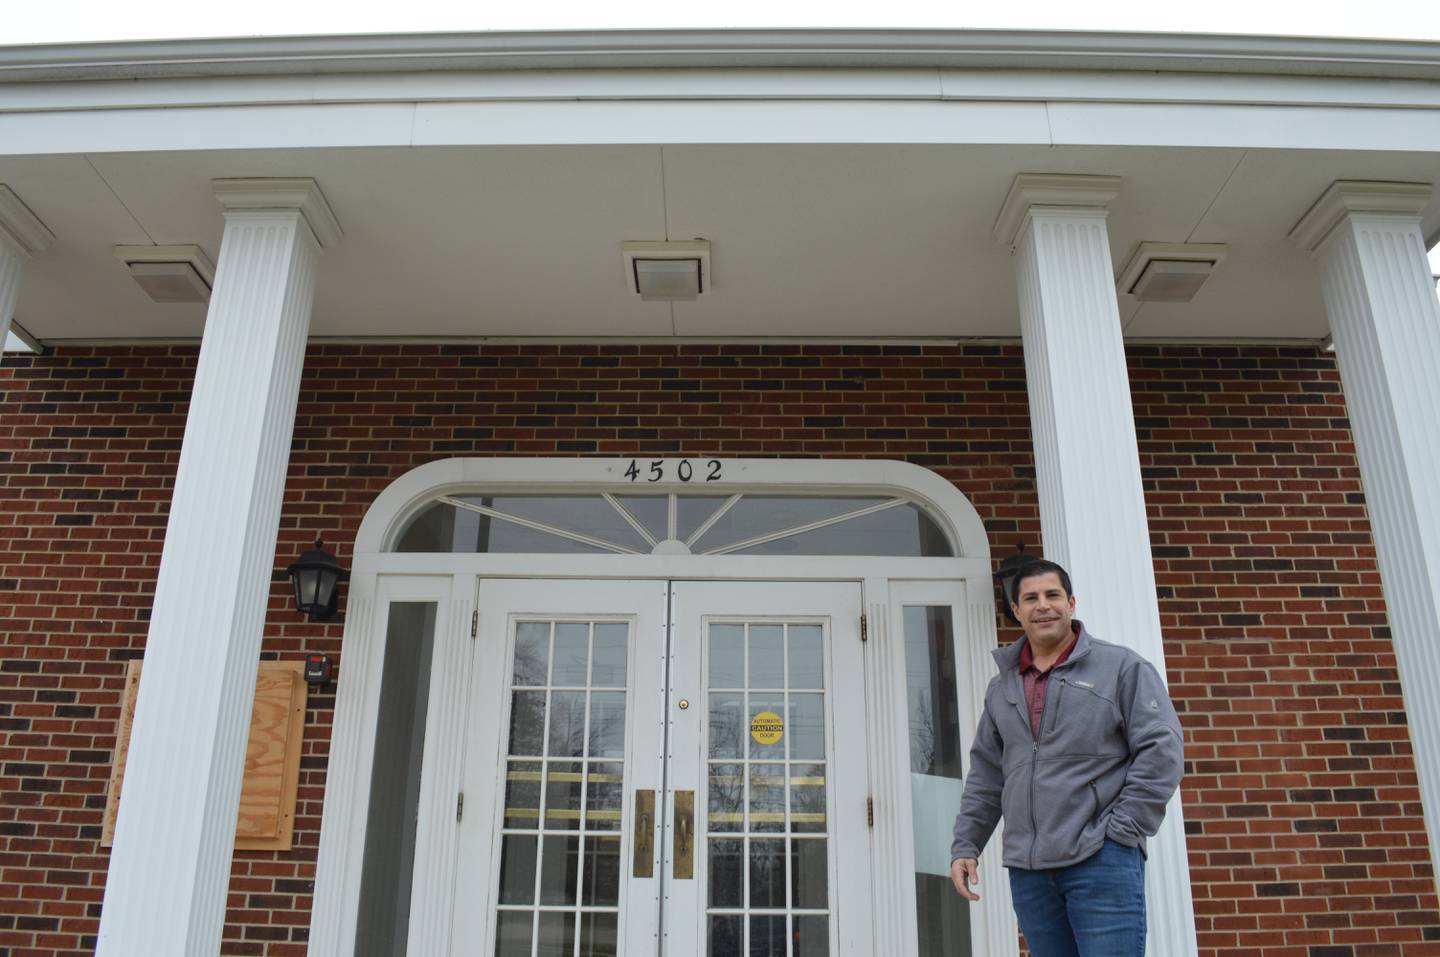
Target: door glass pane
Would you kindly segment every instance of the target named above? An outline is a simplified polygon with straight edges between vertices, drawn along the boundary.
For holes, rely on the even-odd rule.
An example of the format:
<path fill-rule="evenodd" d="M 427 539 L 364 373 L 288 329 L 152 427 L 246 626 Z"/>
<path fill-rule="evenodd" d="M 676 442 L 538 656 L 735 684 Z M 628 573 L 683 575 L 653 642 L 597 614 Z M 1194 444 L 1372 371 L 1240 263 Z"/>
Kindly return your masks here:
<path fill-rule="evenodd" d="M 599 623 L 595 627 L 591 683 L 593 687 L 625 687 L 627 672 L 627 627 L 623 624 Z"/>
<path fill-rule="evenodd" d="M 742 756 L 742 742 L 745 736 L 744 726 L 744 693 L 711 692 L 709 696 L 709 754 L 711 758 L 738 758 Z"/>
<path fill-rule="evenodd" d="M 618 914 L 587 912 L 581 914 L 581 929 L 579 957 L 615 957 L 618 953 Z"/>
<path fill-rule="evenodd" d="M 903 505 L 856 517 L 845 521 L 737 550 L 734 554 L 813 555 L 867 555 L 907 557 L 941 557 L 953 554 L 946 538 L 932 518 L 912 504 Z"/>
<path fill-rule="evenodd" d="M 711 762 L 708 783 L 708 824 L 710 832 L 737 832 L 743 830 L 744 816 L 744 764 L 722 764 Z"/>
<path fill-rule="evenodd" d="M 527 904 L 533 902 L 535 890 L 535 866 L 537 839 L 532 835 L 505 835 L 502 845 L 500 893 L 501 904 Z"/>
<path fill-rule="evenodd" d="M 708 885 L 709 903 L 712 908 L 740 908 L 742 904 L 743 875 L 742 866 L 744 849 L 742 840 L 722 839 L 711 839 L 709 843 L 709 880 Z"/>
<path fill-rule="evenodd" d="M 522 647 L 531 649 L 528 660 L 548 662 L 548 668 L 517 664 L 512 673 L 508 752 L 505 806 L 498 867 L 500 880 L 497 955 L 617 957 L 623 821 L 627 694 L 625 686 L 631 627 L 627 621 L 573 621 L 523 620 L 515 625 L 517 663 Z"/>
<path fill-rule="evenodd" d="M 588 753 L 590 757 L 623 757 L 625 740 L 625 696 L 623 692 L 604 692 L 594 691 L 590 696 L 589 736 Z"/>
<path fill-rule="evenodd" d="M 581 794 L 583 782 L 582 765 L 578 763 L 552 761 L 546 764 L 545 814 L 545 830 L 579 830 L 581 822 Z"/>
<path fill-rule="evenodd" d="M 786 900 L 785 875 L 785 840 L 751 839 L 749 843 L 748 863 L 749 867 L 749 906 L 753 909 L 784 909 Z"/>
<path fill-rule="evenodd" d="M 611 764 L 594 762 L 587 765 L 586 776 L 586 792 L 585 829 L 591 831 L 618 831 L 620 826 L 621 808 L 623 797 L 623 764 Z"/>
<path fill-rule="evenodd" d="M 536 622 L 522 622 L 517 625 L 517 630 L 513 679 L 514 686 L 544 686 L 547 682 L 550 637 L 548 624 Z"/>
<path fill-rule="evenodd" d="M 822 630 L 818 625 L 791 625 L 788 630 L 788 686 L 792 689 L 824 688 Z"/>
<path fill-rule="evenodd" d="M 749 630 L 748 655 L 749 688 L 755 689 L 784 687 L 784 646 L 782 625 L 752 625 Z"/>
<path fill-rule="evenodd" d="M 502 911 L 497 922 L 496 947 L 496 957 L 531 957 L 534 915 L 530 912 Z"/>
<path fill-rule="evenodd" d="M 543 840 L 542 851 L 542 866 L 540 884 L 540 903 L 546 905 L 576 905 L 579 870 L 579 838 L 556 835 L 546 835 Z"/>
<path fill-rule="evenodd" d="M 784 915 L 772 915 L 756 914 L 750 916 L 749 953 L 751 957 L 786 957 L 785 938 L 785 929 L 786 919 Z"/>
<path fill-rule="evenodd" d="M 717 624 L 710 627 L 709 668 L 709 688 L 743 688 L 745 671 L 744 625 L 721 625 Z"/>
<path fill-rule="evenodd" d="M 507 767 L 507 776 L 505 796 L 505 828 L 534 829 L 539 827 L 541 776 L 542 765 L 538 762 L 520 761 L 509 761 Z"/>
<path fill-rule="evenodd" d="M 743 926 L 744 919 L 742 915 L 712 915 L 710 921 L 708 947 L 709 957 L 743 957 L 744 952 L 743 939 Z"/>
<path fill-rule="evenodd" d="M 542 753 L 546 710 L 546 695 L 544 691 L 515 691 L 512 696 L 511 713 L 510 755 L 537 756 Z"/>
<path fill-rule="evenodd" d="M 785 495 L 745 495 L 720 515 L 690 547 L 698 554 L 731 549 L 737 554 L 951 556 L 955 552 L 940 525 L 915 503 L 889 496 Z M 652 546 L 602 494 L 518 496 L 470 494 L 433 502 L 416 513 L 399 533 L 392 550 L 401 552 L 558 553 L 607 554 L 652 552 Z M 617 495 L 614 500 L 657 542 L 667 540 L 672 497 L 676 514 L 676 538 L 685 543 L 725 505 L 729 496 L 682 495 Z M 846 514 L 889 503 L 889 507 L 841 521 Z M 769 536 L 779 536 L 738 548 L 742 543 Z"/>
<path fill-rule="evenodd" d="M 798 527 L 832 518 L 887 501 L 887 497 L 847 497 L 759 495 L 746 495 L 723 515 L 694 545 L 696 552 L 706 551 L 740 542 L 758 536 Z"/>
<path fill-rule="evenodd" d="M 560 623 L 555 626 L 554 665 L 550 682 L 551 686 L 584 686 L 587 681 L 589 646 L 589 630 L 587 625 L 576 623 Z"/>
<path fill-rule="evenodd" d="M 618 836 L 596 836 L 586 837 L 582 903 L 587 906 L 618 906 L 620 873 L 620 840 Z"/>
<path fill-rule="evenodd" d="M 550 724 L 546 754 L 553 756 L 582 756 L 585 743 L 586 693 L 582 691 L 552 691 L 550 697 Z"/>
<path fill-rule="evenodd" d="M 950 606 L 905 606 L 903 615 L 905 644 L 913 822 L 916 854 L 916 890 L 920 956 L 933 957 L 967 957 L 971 954 L 968 904 L 954 892 L 949 877 L 949 834 L 963 789 L 953 624 Z"/>
<path fill-rule="evenodd" d="M 650 547 L 628 522 L 600 495 L 559 495 L 525 496 L 501 495 L 497 496 L 455 496 L 460 500 L 493 509 L 503 516 L 511 516 L 538 524 L 576 533 L 634 551 L 649 552 Z M 507 538 L 520 536 L 533 530 L 500 518 L 491 525 L 489 550 L 494 552 L 518 550 L 502 546 Z M 557 546 L 564 542 L 563 538 L 548 536 L 555 540 Z"/>
<path fill-rule="evenodd" d="M 536 957 L 572 957 L 576 930 L 576 914 L 569 912 L 541 912 L 538 919 Z"/>
<path fill-rule="evenodd" d="M 819 623 L 706 622 L 709 762 L 706 778 L 707 945 L 709 957 L 753 957 L 761 955 L 829 954 L 829 890 L 828 789 L 829 747 L 824 632 Z"/>
<path fill-rule="evenodd" d="M 792 957 L 829 957 L 829 927 L 827 918 L 810 916 L 795 916 L 794 923 L 795 948 Z"/>
<path fill-rule="evenodd" d="M 355 954 L 359 957 L 389 955 L 404 951 L 407 937 L 425 727 L 437 605 L 433 602 L 395 602 L 389 606 L 367 823 L 363 858 Z"/>
<path fill-rule="evenodd" d="M 695 531 L 728 501 L 728 496 L 677 496 L 677 538 L 682 541 L 687 541 Z"/>
<path fill-rule="evenodd" d="M 617 501 L 659 542 L 668 538 L 668 521 L 669 497 L 664 495 L 644 496 L 623 496 L 616 496 Z"/>

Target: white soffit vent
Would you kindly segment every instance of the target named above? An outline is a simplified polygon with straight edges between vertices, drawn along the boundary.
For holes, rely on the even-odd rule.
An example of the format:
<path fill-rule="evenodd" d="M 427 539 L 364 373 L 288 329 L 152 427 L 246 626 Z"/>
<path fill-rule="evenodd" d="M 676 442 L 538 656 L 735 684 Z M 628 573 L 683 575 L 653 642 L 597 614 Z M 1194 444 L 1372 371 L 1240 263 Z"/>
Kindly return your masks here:
<path fill-rule="evenodd" d="M 115 246 L 114 251 L 117 258 L 124 262 L 132 277 L 155 303 L 207 303 L 214 278 L 214 265 L 200 247 L 193 245 L 173 245 L 169 246 Z"/>
<path fill-rule="evenodd" d="M 622 244 L 624 273 L 629 291 L 648 301 L 679 301 L 692 300 L 710 291 L 712 284 L 710 262 L 710 243 L 706 240 L 686 241 L 627 241 Z"/>
<path fill-rule="evenodd" d="M 1221 244 L 1178 244 L 1142 242 L 1122 271 L 1116 285 L 1119 294 L 1130 295 L 1143 302 L 1190 302 L 1228 252 L 1228 246 Z"/>

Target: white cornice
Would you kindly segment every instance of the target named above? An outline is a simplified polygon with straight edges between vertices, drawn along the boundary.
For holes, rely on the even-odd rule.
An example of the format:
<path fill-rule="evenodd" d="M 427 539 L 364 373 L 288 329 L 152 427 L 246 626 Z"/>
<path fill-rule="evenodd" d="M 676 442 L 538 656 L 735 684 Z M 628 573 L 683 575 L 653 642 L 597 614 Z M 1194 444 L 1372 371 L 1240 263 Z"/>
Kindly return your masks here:
<path fill-rule="evenodd" d="M 54 235 L 8 186 L 0 183 L 0 240 L 7 240 L 22 256 L 27 257 L 52 245 L 55 239 Z"/>
<path fill-rule="evenodd" d="M 1237 36 L 1233 35 L 975 30 L 660 30 L 652 31 L 577 31 L 207 39 L 0 47 L 0 81 L 92 80 L 155 77 L 316 74 L 443 70 L 586 69 L 689 67 L 933 68 L 1111 70 L 1440 79 L 1440 43 L 1424 41 Z"/>
<path fill-rule="evenodd" d="M 287 209 L 300 211 L 322 249 L 333 247 L 341 239 L 342 231 L 337 219 L 316 182 L 308 178 L 254 178 L 250 179 L 218 179 L 213 181 L 214 194 L 226 211 L 261 211 Z"/>
<path fill-rule="evenodd" d="M 1036 173 L 1023 173 L 1016 176 L 1006 197 L 993 227 L 992 234 L 995 240 L 1004 246 L 1012 246 L 1030 210 L 1036 207 L 1086 209 L 1103 208 L 1118 195 L 1122 182 L 1119 177 L 1107 176 Z"/>
<path fill-rule="evenodd" d="M 1418 218 L 1428 205 L 1435 191 L 1431 184 L 1357 181 L 1337 181 L 1330 186 L 1290 231 L 1290 239 L 1307 252 L 1314 252 L 1345 217 L 1352 213 L 1384 213 L 1410 215 Z"/>

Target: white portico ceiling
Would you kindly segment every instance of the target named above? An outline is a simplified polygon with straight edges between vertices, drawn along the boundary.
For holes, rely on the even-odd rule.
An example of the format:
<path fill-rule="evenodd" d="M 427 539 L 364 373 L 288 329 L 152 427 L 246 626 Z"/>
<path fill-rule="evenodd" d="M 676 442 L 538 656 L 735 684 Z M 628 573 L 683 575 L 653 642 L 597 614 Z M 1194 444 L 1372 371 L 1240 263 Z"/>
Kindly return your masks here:
<path fill-rule="evenodd" d="M 1336 178 L 1440 181 L 1440 158 L 1433 154 L 1382 154 L 1224 149 L 938 145 L 599 145 L 595 146 L 376 148 L 0 157 L 0 180 L 14 188 L 58 236 L 54 248 L 28 262 L 15 320 L 40 340 L 191 339 L 202 333 L 203 306 L 152 304 L 112 255 L 114 245 L 196 243 L 217 259 L 223 220 L 210 183 L 214 178 L 303 175 L 316 177 L 344 228 L 344 239 L 322 259 L 312 333 L 320 337 L 704 337 L 1012 337 L 1018 335 L 1014 279 L 1007 252 L 992 241 L 990 227 L 1015 173 L 1040 170 L 1118 175 L 1124 187 L 1111 206 L 1112 257 L 1118 270 L 1139 241 L 1228 243 L 1232 252 L 1191 304 L 1143 304 L 1121 296 L 1122 317 L 1130 338 L 1322 338 L 1327 329 L 1314 268 L 1286 235 L 1314 199 Z M 619 251 L 624 240 L 694 238 L 712 242 L 715 288 L 695 302 L 644 303 L 626 290 Z"/>
<path fill-rule="evenodd" d="M 0 178 L 49 226 L 57 241 L 26 265 L 15 321 L 42 342 L 198 339 L 204 307 L 150 302 L 112 253 L 115 245 L 197 245 L 219 261 L 223 222 L 211 181 L 230 177 L 311 177 L 319 183 L 345 234 L 320 262 L 312 335 L 329 338 L 705 338 L 1013 338 L 1019 335 L 1013 268 L 990 230 L 1014 176 L 1023 172 L 1113 175 L 1123 181 L 1109 218 L 1112 257 L 1118 270 L 1140 243 L 1226 243 L 1230 252 L 1191 303 L 1119 303 L 1131 339 L 1320 340 L 1328 331 L 1315 267 L 1287 234 L 1335 179 L 1440 183 L 1440 44 L 1201 36 L 896 31 L 623 33 L 301 38 L 0 48 Z M 621 265 L 625 240 L 709 240 L 714 282 L 695 302 L 646 302 L 629 293 Z M 1440 237 L 1440 197 L 1423 214 L 1427 237 Z"/>

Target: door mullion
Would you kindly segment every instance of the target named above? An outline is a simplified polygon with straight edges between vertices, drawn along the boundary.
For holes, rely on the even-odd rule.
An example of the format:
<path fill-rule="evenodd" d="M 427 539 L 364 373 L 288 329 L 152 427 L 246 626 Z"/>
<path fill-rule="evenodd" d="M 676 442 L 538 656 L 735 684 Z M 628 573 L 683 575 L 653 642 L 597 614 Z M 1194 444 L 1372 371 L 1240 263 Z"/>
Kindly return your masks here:
<path fill-rule="evenodd" d="M 659 859 L 656 878 L 658 882 L 657 939 L 657 956 L 666 957 L 666 906 L 672 881 L 669 865 L 673 857 L 673 802 L 671 767 L 673 753 L 671 704 L 673 692 L 675 597 L 673 583 L 667 581 L 663 633 L 664 669 L 660 697 L 661 733 L 660 766 L 660 793 L 656 812 L 661 831 L 661 838 L 658 843 Z M 670 537 L 674 536 L 675 495 L 670 497 Z"/>

